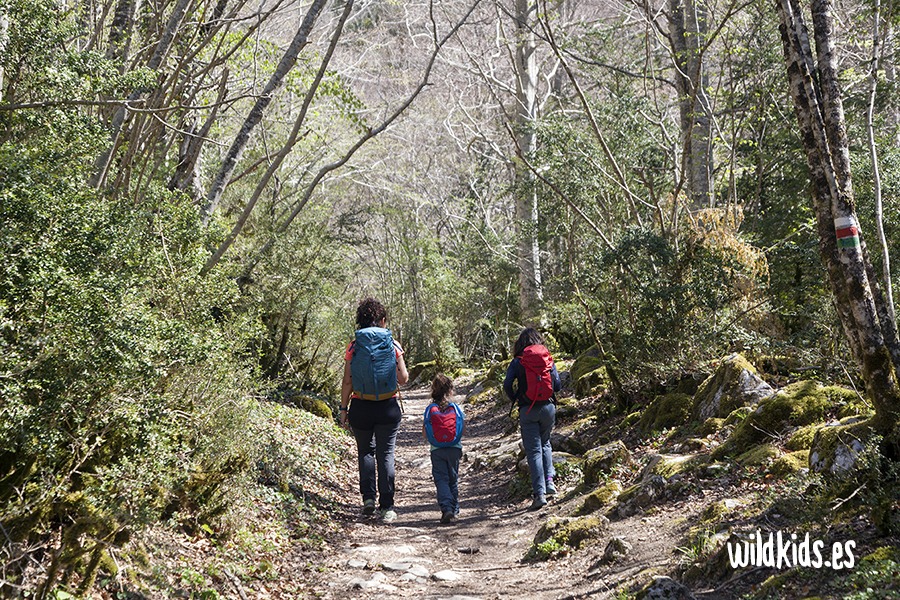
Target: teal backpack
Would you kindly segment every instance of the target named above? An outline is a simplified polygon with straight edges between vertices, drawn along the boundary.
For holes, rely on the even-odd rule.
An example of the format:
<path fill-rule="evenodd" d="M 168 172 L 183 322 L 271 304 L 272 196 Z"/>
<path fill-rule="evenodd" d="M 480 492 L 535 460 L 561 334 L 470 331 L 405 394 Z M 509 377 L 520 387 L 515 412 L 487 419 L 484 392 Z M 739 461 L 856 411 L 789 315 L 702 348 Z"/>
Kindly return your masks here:
<path fill-rule="evenodd" d="M 390 330 L 378 327 L 368 327 L 356 331 L 354 353 L 351 362 L 352 387 L 357 396 L 366 400 L 385 400 L 395 396 L 398 390 L 396 351 Z"/>

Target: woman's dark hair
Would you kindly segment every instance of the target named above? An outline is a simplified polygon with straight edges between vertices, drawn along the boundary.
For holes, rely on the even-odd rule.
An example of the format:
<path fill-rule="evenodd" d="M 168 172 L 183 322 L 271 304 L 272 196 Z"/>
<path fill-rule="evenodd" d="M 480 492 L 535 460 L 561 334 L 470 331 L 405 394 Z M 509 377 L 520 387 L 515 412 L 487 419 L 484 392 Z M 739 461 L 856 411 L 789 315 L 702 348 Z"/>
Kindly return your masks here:
<path fill-rule="evenodd" d="M 537 344 L 544 345 L 544 341 L 540 333 L 535 329 L 530 327 L 523 329 L 515 343 L 513 349 L 513 356 L 520 356 L 526 347 Z"/>
<path fill-rule="evenodd" d="M 359 329 L 375 326 L 383 319 L 387 319 L 387 310 L 380 302 L 373 298 L 369 297 L 360 302 L 356 314 L 356 322 Z"/>
<path fill-rule="evenodd" d="M 431 389 L 431 394 L 432 400 L 438 404 L 441 409 L 446 408 L 450 401 L 453 391 L 453 381 L 444 375 L 439 373 L 437 374 L 432 382 Z"/>

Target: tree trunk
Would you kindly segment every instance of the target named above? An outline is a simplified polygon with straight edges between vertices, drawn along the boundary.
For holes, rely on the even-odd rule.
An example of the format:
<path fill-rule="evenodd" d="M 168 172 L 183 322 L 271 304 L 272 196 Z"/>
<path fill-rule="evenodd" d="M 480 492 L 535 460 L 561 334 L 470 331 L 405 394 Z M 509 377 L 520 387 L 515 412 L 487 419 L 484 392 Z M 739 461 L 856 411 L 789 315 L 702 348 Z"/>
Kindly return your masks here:
<path fill-rule="evenodd" d="M 295 64 L 300 53 L 307 44 L 309 36 L 315 23 L 325 6 L 327 0 L 313 0 L 291 43 L 244 122 L 227 153 L 208 194 L 206 205 L 203 209 L 203 220 L 206 224 L 217 207 L 246 146 L 252 131 L 261 121 L 266 109 L 277 91 L 282 87 L 285 78 Z"/>
<path fill-rule="evenodd" d="M 828 273 L 837 311 L 853 357 L 859 365 L 868 394 L 876 409 L 875 426 L 882 431 L 890 430 L 900 419 L 900 349 L 895 322 L 888 313 L 877 279 L 871 277 L 872 269 L 856 218 L 849 158 L 849 147 L 833 49 L 831 0 L 812 0 L 813 29 L 816 45 L 816 56 L 812 53 L 806 26 L 797 0 L 776 0 L 790 88 L 810 172 L 812 197 L 818 225 L 820 254 Z"/>
<path fill-rule="evenodd" d="M 702 50 L 708 31 L 708 18 L 705 8 L 694 0 L 670 0 L 669 29 L 676 70 L 675 79 L 679 102 L 680 125 L 682 148 L 682 172 L 693 210 L 708 208 L 714 205 L 712 177 L 713 171 L 710 100 L 706 91 L 708 83 L 703 67 Z"/>
<path fill-rule="evenodd" d="M 522 161 L 516 161 L 515 210 L 515 222 L 517 229 L 517 258 L 519 273 L 521 315 L 524 322 L 539 320 L 541 315 L 542 293 L 540 258 L 538 239 L 538 209 L 536 180 L 533 174 Z M 537 146 L 537 136 L 535 125 L 537 114 L 537 69 L 535 53 L 536 47 L 533 25 L 536 21 L 537 5 L 527 0 L 516 0 L 516 47 L 515 51 L 516 93 L 515 129 L 518 147 L 527 161 L 533 161 Z"/>

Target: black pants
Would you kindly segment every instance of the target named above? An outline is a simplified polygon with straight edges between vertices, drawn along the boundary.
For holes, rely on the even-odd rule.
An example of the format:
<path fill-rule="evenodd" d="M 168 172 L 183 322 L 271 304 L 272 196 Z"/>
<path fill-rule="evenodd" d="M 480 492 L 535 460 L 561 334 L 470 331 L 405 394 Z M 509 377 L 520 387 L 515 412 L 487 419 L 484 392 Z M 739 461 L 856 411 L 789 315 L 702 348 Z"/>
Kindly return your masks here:
<path fill-rule="evenodd" d="M 353 398 L 348 411 L 348 420 L 357 443 L 360 490 L 363 500 L 376 499 L 377 488 L 378 505 L 381 510 L 391 509 L 394 505 L 395 477 L 394 449 L 402 415 L 396 397 L 382 401 L 371 401 Z"/>

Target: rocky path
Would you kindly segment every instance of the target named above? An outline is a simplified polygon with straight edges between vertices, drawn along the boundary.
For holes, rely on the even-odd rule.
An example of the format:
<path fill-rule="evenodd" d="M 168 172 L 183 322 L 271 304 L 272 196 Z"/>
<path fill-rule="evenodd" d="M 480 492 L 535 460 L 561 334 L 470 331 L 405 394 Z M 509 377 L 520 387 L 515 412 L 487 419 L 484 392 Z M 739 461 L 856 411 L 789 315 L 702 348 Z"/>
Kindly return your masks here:
<path fill-rule="evenodd" d="M 672 560 L 670 543 L 676 533 L 671 524 L 678 521 L 677 514 L 656 514 L 650 523 L 647 518 L 612 523 L 609 535 L 619 535 L 640 549 L 614 569 L 599 569 L 596 564 L 604 546 L 591 552 L 576 552 L 561 559 L 532 563 L 522 561 L 539 527 L 551 516 L 572 511 L 563 498 L 536 512 L 527 511 L 529 500 L 511 500 L 507 489 L 513 474 L 473 468 L 474 457 L 490 448 L 515 442 L 519 436 L 502 437 L 502 431 L 465 405 L 467 425 L 459 484 L 461 508 L 459 521 L 451 525 L 440 524 L 427 446 L 421 435 L 421 416 L 428 401 L 426 389 L 407 392 L 404 399 L 404 417 L 397 443 L 397 521 L 386 525 L 375 517 L 353 516 L 343 537 L 325 559 L 325 580 L 316 585 L 316 597 L 330 598 L 525 599 L 614 598 L 621 587 L 639 573 L 661 568 Z"/>

